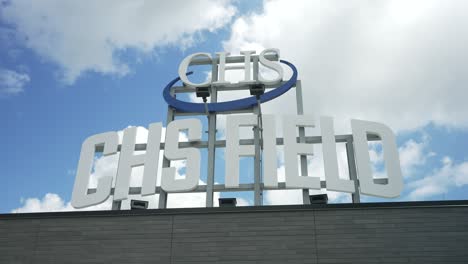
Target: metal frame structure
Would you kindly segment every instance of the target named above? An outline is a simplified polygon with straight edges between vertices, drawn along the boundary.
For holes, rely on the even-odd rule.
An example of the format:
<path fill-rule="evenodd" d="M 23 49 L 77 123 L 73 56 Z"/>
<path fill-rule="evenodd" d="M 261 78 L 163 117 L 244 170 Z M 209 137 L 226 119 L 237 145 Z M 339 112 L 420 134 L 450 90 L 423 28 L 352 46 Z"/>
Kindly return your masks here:
<path fill-rule="evenodd" d="M 180 142 L 178 147 L 182 148 L 187 147 L 206 148 L 208 152 L 207 181 L 206 185 L 199 186 L 190 192 L 206 192 L 206 207 L 213 207 L 214 202 L 213 200 L 214 192 L 231 192 L 254 191 L 254 205 L 258 206 L 263 204 L 263 190 L 282 190 L 287 189 L 284 183 L 279 183 L 278 188 L 266 188 L 262 183 L 262 151 L 261 128 L 258 124 L 253 127 L 254 135 L 254 139 L 244 139 L 239 142 L 242 145 L 255 145 L 254 168 L 254 184 L 240 184 L 238 188 L 226 188 L 224 184 L 215 184 L 215 154 L 217 148 L 222 148 L 226 146 L 226 140 L 216 140 L 216 135 L 217 131 L 216 120 L 218 114 L 228 114 L 251 113 L 256 114 L 261 116 L 260 104 L 251 108 L 220 113 L 212 112 L 205 112 L 195 113 L 181 112 L 169 106 L 167 112 L 167 116 L 166 125 L 172 121 L 178 116 L 207 116 L 208 120 L 208 140 L 195 142 Z M 353 138 L 352 135 L 336 135 L 334 140 L 338 143 L 346 143 L 349 178 L 355 182 L 355 193 L 352 194 L 352 203 L 360 203 L 359 186 L 354 156 Z M 218 92 L 223 91 L 230 91 L 249 90 L 249 85 L 238 85 L 219 86 L 211 85 L 210 98 L 211 103 L 217 103 Z M 198 59 L 193 62 L 194 65 L 212 65 L 212 83 L 218 79 L 218 59 Z M 305 127 L 299 127 L 299 134 L 298 141 L 302 143 L 319 144 L 323 141 L 321 136 L 305 136 Z M 303 108 L 301 80 L 297 80 L 294 86 L 296 95 L 297 114 L 302 116 L 304 112 Z M 158 208 L 167 208 L 168 193 L 163 190 L 159 186 L 155 186 L 155 190 L 159 195 L 159 203 Z M 184 86 L 175 86 L 170 89 L 171 96 L 176 96 L 181 93 L 194 93 L 196 88 Z M 251 59 L 253 63 L 253 76 L 254 80 L 258 80 L 259 65 L 258 56 L 252 56 Z M 307 155 L 300 155 L 301 175 L 308 175 L 307 166 Z M 310 204 L 309 189 L 302 189 L 303 204 Z M 225 63 L 238 63 L 243 62 L 243 56 L 234 56 L 227 59 Z M 129 194 L 134 195 L 141 193 L 141 187 L 130 187 Z M 119 210 L 121 206 L 121 201 L 113 201 L 112 210 Z M 135 144 L 135 150 L 138 151 L 146 150 L 146 144 Z M 163 157 L 163 167 L 170 167 L 170 160 Z M 381 139 L 374 135 L 368 135 L 368 141 L 374 141 Z M 375 183 L 386 184 L 387 179 L 374 179 Z M 283 138 L 276 138 L 276 146 L 283 145 Z M 96 152 L 102 152 L 104 147 L 96 145 Z M 279 59 L 274 55 L 268 55 L 268 59 L 275 60 Z M 321 188 L 326 188 L 326 182 L 321 180 Z M 160 150 L 164 149 L 165 143 L 161 141 Z M 94 193 L 97 189 L 88 189 L 88 193 Z M 267 89 L 276 88 L 270 85 L 266 85 Z M 110 194 L 114 193 L 113 187 Z M 119 144 L 118 150 L 119 152 L 121 147 Z"/>

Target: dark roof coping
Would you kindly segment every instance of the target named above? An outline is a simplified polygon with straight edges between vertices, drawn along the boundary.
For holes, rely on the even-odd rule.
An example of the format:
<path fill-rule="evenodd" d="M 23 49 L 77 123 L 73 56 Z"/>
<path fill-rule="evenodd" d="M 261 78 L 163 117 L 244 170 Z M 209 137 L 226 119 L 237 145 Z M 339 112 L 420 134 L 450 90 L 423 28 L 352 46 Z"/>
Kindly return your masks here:
<path fill-rule="evenodd" d="M 449 201 L 428 201 L 406 202 L 389 202 L 367 203 L 323 204 L 301 205 L 280 205 L 258 206 L 228 207 L 198 208 L 153 209 L 139 210 L 117 210 L 95 211 L 81 211 L 59 212 L 27 213 L 20 213 L 0 214 L 0 220 L 13 219 L 30 219 L 53 218 L 59 218 L 98 217 L 123 216 L 165 215 L 194 214 L 229 213 L 269 212 L 301 211 L 318 210 L 345 210 L 368 209 L 378 210 L 379 209 L 404 209 L 419 208 L 424 207 L 429 208 L 468 207 L 468 200 L 451 200 Z"/>

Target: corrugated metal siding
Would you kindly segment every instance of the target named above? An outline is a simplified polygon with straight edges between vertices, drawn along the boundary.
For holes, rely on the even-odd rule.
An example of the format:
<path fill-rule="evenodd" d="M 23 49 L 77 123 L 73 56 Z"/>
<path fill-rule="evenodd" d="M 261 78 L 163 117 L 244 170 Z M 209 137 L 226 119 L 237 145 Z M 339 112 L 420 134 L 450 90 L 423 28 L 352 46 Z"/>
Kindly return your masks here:
<path fill-rule="evenodd" d="M 0 216 L 0 263 L 270 263 L 468 263 L 468 206 L 448 206 L 378 207 L 328 207 L 323 208 L 301 207 L 264 207 L 259 210 L 252 208 L 240 208 L 227 211 L 200 209 L 187 212 L 166 210 L 163 215 L 153 211 L 132 215 L 105 212 L 92 214 L 67 214 L 7 216 Z"/>

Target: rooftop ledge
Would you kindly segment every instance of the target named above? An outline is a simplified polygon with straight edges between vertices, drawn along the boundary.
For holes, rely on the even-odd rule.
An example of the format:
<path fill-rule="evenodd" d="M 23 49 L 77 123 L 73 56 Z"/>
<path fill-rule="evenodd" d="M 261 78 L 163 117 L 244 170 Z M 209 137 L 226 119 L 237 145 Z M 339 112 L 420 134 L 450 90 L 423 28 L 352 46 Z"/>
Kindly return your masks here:
<path fill-rule="evenodd" d="M 354 203 L 326 204 L 296 205 L 275 205 L 253 206 L 229 207 L 219 207 L 207 208 L 203 207 L 197 208 L 152 209 L 128 210 L 85 211 L 53 212 L 31 213 L 20 213 L 0 214 L 0 220 L 15 219 L 30 219 L 53 218 L 67 218 L 90 217 L 125 216 L 164 215 L 199 214 L 234 213 L 263 212 L 311 211 L 318 210 L 340 210 L 379 209 L 430 208 L 464 207 L 468 207 L 468 200 L 449 200 L 447 201 L 427 201 L 405 202 L 389 202 L 367 203 Z"/>

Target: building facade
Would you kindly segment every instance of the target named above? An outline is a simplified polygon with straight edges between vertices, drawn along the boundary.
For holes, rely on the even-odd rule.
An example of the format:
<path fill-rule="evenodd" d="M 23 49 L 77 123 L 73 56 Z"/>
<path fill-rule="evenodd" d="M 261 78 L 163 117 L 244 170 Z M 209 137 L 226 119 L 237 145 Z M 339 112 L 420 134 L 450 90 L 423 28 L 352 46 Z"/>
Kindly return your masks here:
<path fill-rule="evenodd" d="M 8 214 L 0 215 L 0 263 L 270 263 L 468 263 L 468 201 L 445 201 L 441 202 L 415 202 L 276 206 L 217 208 L 171 209 L 50 213 Z"/>

